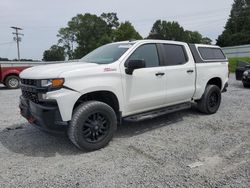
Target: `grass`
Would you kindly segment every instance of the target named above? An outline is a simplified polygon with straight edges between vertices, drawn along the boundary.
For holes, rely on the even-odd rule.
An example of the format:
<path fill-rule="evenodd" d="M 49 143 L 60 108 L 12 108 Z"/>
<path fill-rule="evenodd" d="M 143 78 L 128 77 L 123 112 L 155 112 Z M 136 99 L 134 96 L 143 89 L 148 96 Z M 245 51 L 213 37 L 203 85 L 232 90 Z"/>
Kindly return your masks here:
<path fill-rule="evenodd" d="M 237 61 L 249 62 L 250 64 L 250 57 L 237 57 L 233 58 L 229 58 L 229 68 L 230 72 L 235 72 L 236 66 Z"/>

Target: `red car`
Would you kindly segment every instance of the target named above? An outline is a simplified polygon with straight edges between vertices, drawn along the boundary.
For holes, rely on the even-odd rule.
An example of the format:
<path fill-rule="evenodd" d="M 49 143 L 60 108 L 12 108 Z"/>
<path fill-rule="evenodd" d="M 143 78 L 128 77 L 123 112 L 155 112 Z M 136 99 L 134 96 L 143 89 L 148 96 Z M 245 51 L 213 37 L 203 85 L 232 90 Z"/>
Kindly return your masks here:
<path fill-rule="evenodd" d="M 47 64 L 48 63 L 40 62 L 17 62 L 9 61 L 11 62 L 5 61 L 0 62 L 0 83 L 4 84 L 7 88 L 12 89 L 14 89 L 19 88 L 20 84 L 20 80 L 19 75 L 21 72 L 23 70 L 30 67 L 34 66 Z"/>

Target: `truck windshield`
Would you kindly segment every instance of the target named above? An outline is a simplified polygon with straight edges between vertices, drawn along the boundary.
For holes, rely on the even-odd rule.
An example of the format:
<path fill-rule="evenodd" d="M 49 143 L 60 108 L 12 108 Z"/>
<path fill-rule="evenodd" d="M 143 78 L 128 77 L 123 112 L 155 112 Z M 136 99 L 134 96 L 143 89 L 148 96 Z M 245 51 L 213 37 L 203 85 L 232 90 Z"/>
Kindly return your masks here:
<path fill-rule="evenodd" d="M 112 63 L 118 60 L 134 43 L 115 43 L 113 44 L 108 44 L 100 47 L 91 52 L 82 58 L 81 61 L 89 63 L 106 64 Z"/>

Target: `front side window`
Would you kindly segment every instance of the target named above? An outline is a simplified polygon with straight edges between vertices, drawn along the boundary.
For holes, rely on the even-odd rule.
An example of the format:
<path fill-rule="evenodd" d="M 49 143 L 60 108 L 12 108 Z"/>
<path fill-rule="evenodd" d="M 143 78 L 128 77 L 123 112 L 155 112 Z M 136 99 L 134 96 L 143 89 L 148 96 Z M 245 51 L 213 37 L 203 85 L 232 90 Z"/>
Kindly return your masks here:
<path fill-rule="evenodd" d="M 89 63 L 106 64 L 112 63 L 118 60 L 134 43 L 115 43 L 113 44 L 109 44 L 102 46 L 91 52 L 82 58 L 81 61 Z"/>
<path fill-rule="evenodd" d="M 159 66 L 159 59 L 156 45 L 154 44 L 146 44 L 137 48 L 129 58 L 128 60 L 143 60 L 145 61 L 146 67 L 155 67 Z"/>
<path fill-rule="evenodd" d="M 182 45 L 168 44 L 163 44 L 164 53 L 166 61 L 167 66 L 176 65 L 181 65 L 187 62 L 187 58 L 186 54 Z"/>

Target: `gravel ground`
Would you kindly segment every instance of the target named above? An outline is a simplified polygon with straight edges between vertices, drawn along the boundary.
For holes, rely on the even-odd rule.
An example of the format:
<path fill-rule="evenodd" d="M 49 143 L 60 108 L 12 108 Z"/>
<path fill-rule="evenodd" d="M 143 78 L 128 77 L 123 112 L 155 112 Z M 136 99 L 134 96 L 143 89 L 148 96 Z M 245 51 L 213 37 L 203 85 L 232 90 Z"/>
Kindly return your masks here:
<path fill-rule="evenodd" d="M 250 89 L 245 89 L 240 82 L 236 81 L 231 74 L 229 91 L 223 94 L 221 107 L 215 115 L 204 115 L 192 109 L 167 115 L 151 120 L 138 123 L 126 123 L 119 127 L 114 139 L 107 147 L 98 151 L 87 153 L 80 152 L 66 137 L 49 135 L 38 130 L 30 125 L 19 115 L 18 102 L 20 90 L 8 90 L 0 86 L 0 181 L 0 187 L 238 187 L 250 187 Z"/>

